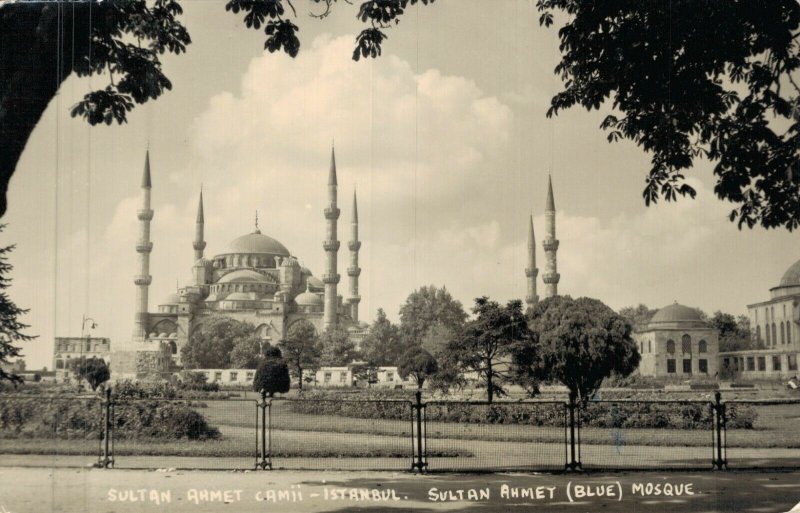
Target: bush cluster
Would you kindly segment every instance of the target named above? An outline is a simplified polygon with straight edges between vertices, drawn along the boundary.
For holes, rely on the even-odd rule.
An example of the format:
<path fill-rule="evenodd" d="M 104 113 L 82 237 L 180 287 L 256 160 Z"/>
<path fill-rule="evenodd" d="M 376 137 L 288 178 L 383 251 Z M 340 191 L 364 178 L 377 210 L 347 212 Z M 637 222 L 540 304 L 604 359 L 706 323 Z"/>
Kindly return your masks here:
<path fill-rule="evenodd" d="M 711 429 L 714 416 L 708 403 L 687 404 L 640 402 L 594 402 L 581 409 L 580 416 L 582 425 L 587 428 L 630 428 Z M 565 406 L 560 403 L 515 403 L 473 404 L 458 402 L 433 402 L 426 406 L 426 419 L 430 422 L 449 422 L 467 424 L 513 424 L 539 426 L 563 426 L 565 419 Z M 292 401 L 288 403 L 292 411 L 299 413 L 373 419 L 402 420 L 410 418 L 410 409 L 407 403 L 388 402 L 393 400 L 410 398 L 409 394 L 387 392 L 374 392 L 370 398 L 379 402 L 361 401 L 357 399 L 345 400 L 333 394 L 318 393 L 305 395 L 306 401 Z M 731 429 L 753 429 L 758 412 L 751 405 L 727 404 L 727 427 Z"/>
<path fill-rule="evenodd" d="M 7 438 L 101 439 L 104 427 L 103 404 L 98 399 L 66 398 L 32 398 L 0 398 L 0 436 Z M 113 418 L 114 436 L 121 439 L 128 438 L 132 439 L 145 438 L 202 440 L 219 438 L 220 434 L 216 428 L 208 424 L 203 415 L 195 411 L 188 402 L 143 400 L 139 401 L 120 401 L 116 404 Z"/>

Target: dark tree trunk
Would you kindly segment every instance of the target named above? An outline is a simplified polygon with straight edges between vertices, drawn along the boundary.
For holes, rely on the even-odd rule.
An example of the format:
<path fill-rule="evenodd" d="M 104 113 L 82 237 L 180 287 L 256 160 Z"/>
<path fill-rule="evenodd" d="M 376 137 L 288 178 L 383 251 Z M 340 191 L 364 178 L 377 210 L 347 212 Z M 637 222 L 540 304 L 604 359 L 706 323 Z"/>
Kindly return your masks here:
<path fill-rule="evenodd" d="M 491 359 L 489 359 L 487 363 L 487 394 L 488 402 L 492 404 L 493 398 L 493 371 Z"/>
<path fill-rule="evenodd" d="M 303 388 L 303 370 L 301 366 L 298 366 L 298 375 L 299 387 L 299 391 L 302 392 Z"/>
<path fill-rule="evenodd" d="M 24 149 L 34 129 L 52 98 L 56 95 L 61 84 L 72 72 L 72 59 L 85 59 L 89 49 L 88 6 L 84 3 L 69 4 L 62 2 L 45 3 L 39 2 L 10 3 L 0 8 L 0 218 L 6 213 L 8 185 Z M 93 18 L 102 8 L 94 4 Z"/>

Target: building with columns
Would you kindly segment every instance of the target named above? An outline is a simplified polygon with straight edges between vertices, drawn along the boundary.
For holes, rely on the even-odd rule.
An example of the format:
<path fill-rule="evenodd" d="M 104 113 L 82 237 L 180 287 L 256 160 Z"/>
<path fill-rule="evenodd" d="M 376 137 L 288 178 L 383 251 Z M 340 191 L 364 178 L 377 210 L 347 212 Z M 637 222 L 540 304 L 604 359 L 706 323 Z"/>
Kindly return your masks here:
<path fill-rule="evenodd" d="M 545 298 L 553 297 L 558 295 L 558 283 L 561 275 L 557 272 L 557 252 L 559 245 L 559 241 L 556 237 L 556 216 L 552 180 L 548 175 L 548 188 L 545 213 L 545 227 L 546 237 L 543 242 L 543 247 L 545 254 L 545 271 L 541 277 L 545 285 Z M 539 274 L 536 257 L 536 243 L 533 222 L 533 216 L 530 215 L 528 237 L 528 257 L 525 272 L 527 280 L 527 287 L 526 304 L 529 309 L 539 301 L 539 296 L 537 292 L 537 278 Z"/>
<path fill-rule="evenodd" d="M 148 289 L 152 281 L 149 271 L 149 257 L 154 247 L 150 239 L 150 224 L 154 218 L 151 202 L 152 181 L 149 153 L 146 157 L 142 187 L 142 205 L 138 212 L 139 226 L 139 240 L 135 248 L 139 256 L 139 269 L 133 280 L 136 286 L 133 339 L 125 354 L 112 358 L 112 365 L 119 360 L 127 377 L 139 377 L 145 367 L 163 365 L 163 354 L 168 354 L 173 363 L 180 364 L 180 351 L 195 330 L 211 315 L 222 315 L 253 324 L 259 338 L 266 342 L 275 343 L 284 338 L 290 326 L 299 322 L 310 322 L 319 333 L 338 325 L 350 330 L 356 343 L 365 331 L 358 323 L 358 281 L 361 270 L 358 266 L 359 239 L 356 198 L 354 193 L 350 236 L 349 296 L 345 302 L 337 291 L 339 279 L 337 259 L 340 243 L 337 238 L 337 224 L 340 213 L 337 203 L 337 175 L 335 157 L 332 149 L 328 180 L 328 204 L 323 213 L 326 224 L 326 238 L 322 244 L 326 257 L 326 267 L 320 280 L 309 269 L 301 266 L 297 258 L 280 242 L 260 231 L 257 216 L 253 232 L 233 239 L 221 253 L 205 258 L 203 191 L 200 192 L 194 235 L 191 284 L 178 290 L 158 303 L 156 310 L 150 311 L 148 301 Z M 152 352 L 149 363 L 141 363 L 142 352 Z"/>
<path fill-rule="evenodd" d="M 770 295 L 769 299 L 751 304 L 747 306 L 751 329 L 751 336 L 760 349 L 720 353 L 720 366 L 744 378 L 788 378 L 798 375 L 798 358 L 800 358 L 800 259 L 786 270 L 777 286 L 769 289 Z"/>

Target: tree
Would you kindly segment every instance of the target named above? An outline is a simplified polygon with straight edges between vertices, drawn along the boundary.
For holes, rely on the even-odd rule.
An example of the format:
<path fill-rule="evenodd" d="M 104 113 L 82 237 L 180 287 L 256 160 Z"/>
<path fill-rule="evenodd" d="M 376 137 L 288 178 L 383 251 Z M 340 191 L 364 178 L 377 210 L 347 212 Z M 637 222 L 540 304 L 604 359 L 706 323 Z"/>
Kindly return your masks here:
<path fill-rule="evenodd" d="M 75 374 L 78 380 L 85 379 L 89 384 L 94 392 L 100 384 L 104 383 L 110 379 L 110 371 L 105 361 L 101 358 L 94 357 L 90 358 L 81 357 L 70 362 L 70 368 Z"/>
<path fill-rule="evenodd" d="M 453 298 L 445 287 L 439 288 L 431 285 L 424 286 L 410 294 L 400 309 L 400 332 L 406 348 L 410 345 L 420 345 L 427 332 L 435 326 L 440 325 L 457 333 L 463 327 L 467 316 L 461 303 Z"/>
<path fill-rule="evenodd" d="M 402 379 L 406 379 L 409 375 L 414 379 L 419 390 L 421 390 L 425 381 L 428 377 L 433 376 L 438 370 L 438 364 L 435 358 L 426 350 L 420 347 L 413 346 L 401 356 L 398 366 L 398 373 Z"/>
<path fill-rule="evenodd" d="M 32 340 L 36 337 L 22 333 L 29 326 L 19 321 L 20 316 L 27 314 L 28 310 L 19 308 L 9 297 L 6 291 L 10 286 L 12 281 L 9 275 L 14 268 L 8 261 L 9 255 L 15 246 L 0 247 L 0 363 L 9 364 L 11 358 L 21 357 L 21 349 L 13 344 Z M 14 383 L 21 383 L 22 379 L 17 375 L 11 372 L 6 372 L 0 365 L 0 381 L 10 381 Z M 0 224 L 0 233 L 5 228 L 6 224 Z"/>
<path fill-rule="evenodd" d="M 459 334 L 454 327 L 446 325 L 442 323 L 436 323 L 426 331 L 421 340 L 421 347 L 427 351 L 438 360 L 445 356 L 449 344 L 459 336 Z"/>
<path fill-rule="evenodd" d="M 253 385 L 254 391 L 261 393 L 262 397 L 274 397 L 274 393 L 287 393 L 290 389 L 290 379 L 288 367 L 286 363 L 280 355 L 280 351 L 275 348 L 271 348 L 278 351 L 271 356 L 263 358 L 258 367 L 254 378 Z"/>
<path fill-rule="evenodd" d="M 563 80 L 565 88 L 552 97 L 548 118 L 578 104 L 587 110 L 598 109 L 608 101 L 615 112 L 607 116 L 599 127 L 608 131 L 609 142 L 630 139 L 652 155 L 643 196 L 647 206 L 660 200 L 673 201 L 680 195 L 694 198 L 696 191 L 685 182 L 684 170 L 690 169 L 699 157 L 715 163 L 715 195 L 736 205 L 728 217 L 742 226 L 784 227 L 790 231 L 800 226 L 800 81 L 796 76 L 800 63 L 800 4 L 795 0 L 776 0 L 769 2 L 687 0 L 663 2 L 537 0 L 541 24 L 548 27 L 555 22 L 554 12 L 563 11 L 565 23 L 559 31 L 561 58 L 554 71 Z"/>
<path fill-rule="evenodd" d="M 632 328 L 626 319 L 598 300 L 589 298 L 573 299 L 569 296 L 554 296 L 535 304 L 530 312 L 530 328 L 533 335 L 528 344 L 522 344 L 514 349 L 513 359 L 519 381 L 529 386 L 543 380 L 557 380 L 570 389 L 570 397 L 585 403 L 594 395 L 604 380 L 613 373 L 622 377 L 630 375 L 638 366 L 640 358 L 636 344 L 631 336 Z"/>
<path fill-rule="evenodd" d="M 251 324 L 220 315 L 215 315 L 210 317 L 197 327 L 191 334 L 188 342 L 181 350 L 182 361 L 185 368 L 189 369 L 206 368 L 229 368 L 231 364 L 231 354 L 237 342 L 247 339 L 251 339 L 255 331 L 255 327 Z"/>
<path fill-rule="evenodd" d="M 361 348 L 362 358 L 374 366 L 380 366 L 395 365 L 406 348 L 401 339 L 398 327 L 392 323 L 387 317 L 383 309 L 379 307 L 376 317 L 369 330 L 366 336 L 361 343 Z"/>
<path fill-rule="evenodd" d="M 744 315 L 735 317 L 731 314 L 724 313 L 720 311 L 716 311 L 709 321 L 718 333 L 719 341 L 719 352 L 735 351 L 764 348 L 763 342 L 759 340 L 751 333 L 750 322 L 748 317 Z"/>
<path fill-rule="evenodd" d="M 230 354 L 230 364 L 231 368 L 244 369 L 256 369 L 262 358 L 262 341 L 254 334 L 250 335 L 235 342 Z"/>
<path fill-rule="evenodd" d="M 291 325 L 288 329 L 286 339 L 280 342 L 279 346 L 286 359 L 292 373 L 297 379 L 299 384 L 299 388 L 302 392 L 303 386 L 303 370 L 314 369 L 319 365 L 319 360 L 321 355 L 321 351 L 315 328 L 310 322 L 303 320 Z"/>
<path fill-rule="evenodd" d="M 625 307 L 619 310 L 619 314 L 627 320 L 635 330 L 641 330 L 646 328 L 653 316 L 659 310 L 655 309 L 651 309 L 645 305 L 640 303 L 637 307 Z"/>
<path fill-rule="evenodd" d="M 520 344 L 532 347 L 531 337 L 521 300 L 510 300 L 505 307 L 485 297 L 476 298 L 473 310 L 477 317 L 465 326 L 463 336 L 451 341 L 447 349 L 465 370 L 477 373 L 487 392 L 487 400 L 491 403 L 494 397 L 507 394 L 502 385 L 511 378 L 510 367 L 512 351 Z"/>
<path fill-rule="evenodd" d="M 89 93 L 71 109 L 72 116 L 81 116 L 91 125 L 127 122 L 127 114 L 135 105 L 156 99 L 173 85 L 163 72 L 161 59 L 164 53 L 182 54 L 191 42 L 190 34 L 179 20 L 183 10 L 181 0 L 86 0 L 78 2 L 3 2 L 0 6 L 0 141 L 0 218 L 5 212 L 7 187 L 16 165 L 35 126 L 62 83 L 73 73 L 80 77 L 104 74 L 108 80 L 105 86 Z M 224 10 L 243 15 L 246 28 L 263 29 L 266 36 L 264 48 L 271 52 L 282 51 L 295 58 L 299 51 L 298 28 L 291 19 L 296 13 L 292 0 L 228 0 Z M 357 36 L 353 59 L 379 56 L 386 35 L 384 30 L 398 22 L 408 5 L 427 4 L 434 0 L 362 0 L 356 18 L 369 26 Z M 322 18 L 327 16 L 336 0 L 310 0 L 323 7 L 311 16 Z"/>
<path fill-rule="evenodd" d="M 320 341 L 322 348 L 320 363 L 326 366 L 345 366 L 354 360 L 357 355 L 354 344 L 350 339 L 349 334 L 346 329 L 340 326 L 334 326 L 323 333 Z"/>

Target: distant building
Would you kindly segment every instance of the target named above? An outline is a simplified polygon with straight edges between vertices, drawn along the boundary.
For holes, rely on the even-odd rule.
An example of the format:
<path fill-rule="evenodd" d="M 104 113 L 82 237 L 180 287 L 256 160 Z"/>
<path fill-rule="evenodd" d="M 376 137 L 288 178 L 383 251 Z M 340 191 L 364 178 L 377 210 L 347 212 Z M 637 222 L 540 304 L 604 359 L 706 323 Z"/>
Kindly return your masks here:
<path fill-rule="evenodd" d="M 69 368 L 69 362 L 74 359 L 98 357 L 103 359 L 108 363 L 110 362 L 111 352 L 110 338 L 98 337 L 56 337 L 54 346 L 53 361 L 53 368 L 55 372 L 55 378 L 56 382 L 62 382 L 71 380 L 71 371 Z"/>
<path fill-rule="evenodd" d="M 800 354 L 800 260 L 797 260 L 783 275 L 778 285 L 770 289 L 770 299 L 747 306 L 753 340 L 761 343 L 765 349 L 758 349 L 721 353 L 720 360 L 722 367 L 743 378 L 788 378 L 798 374 L 798 358 Z"/>
<path fill-rule="evenodd" d="M 352 366 L 343 366 L 339 367 L 321 367 L 315 372 L 304 373 L 304 379 L 311 377 L 310 381 L 304 382 L 303 387 L 333 388 L 353 386 L 358 381 L 353 372 Z M 199 369 L 191 371 L 204 374 L 208 383 L 216 383 L 221 386 L 241 386 L 248 387 L 252 386 L 256 371 L 252 369 Z M 376 381 L 369 386 L 376 387 L 394 387 L 398 385 L 410 385 L 414 382 L 409 378 L 403 380 L 399 375 L 396 367 L 378 367 L 376 371 Z M 293 383 L 297 380 L 293 379 Z"/>
<path fill-rule="evenodd" d="M 638 369 L 638 374 L 645 376 L 689 379 L 695 377 L 716 376 L 718 369 L 718 333 L 707 321 L 703 320 L 697 310 L 675 303 L 658 310 L 644 329 L 639 330 L 634 334 L 641 356 L 641 362 Z"/>

